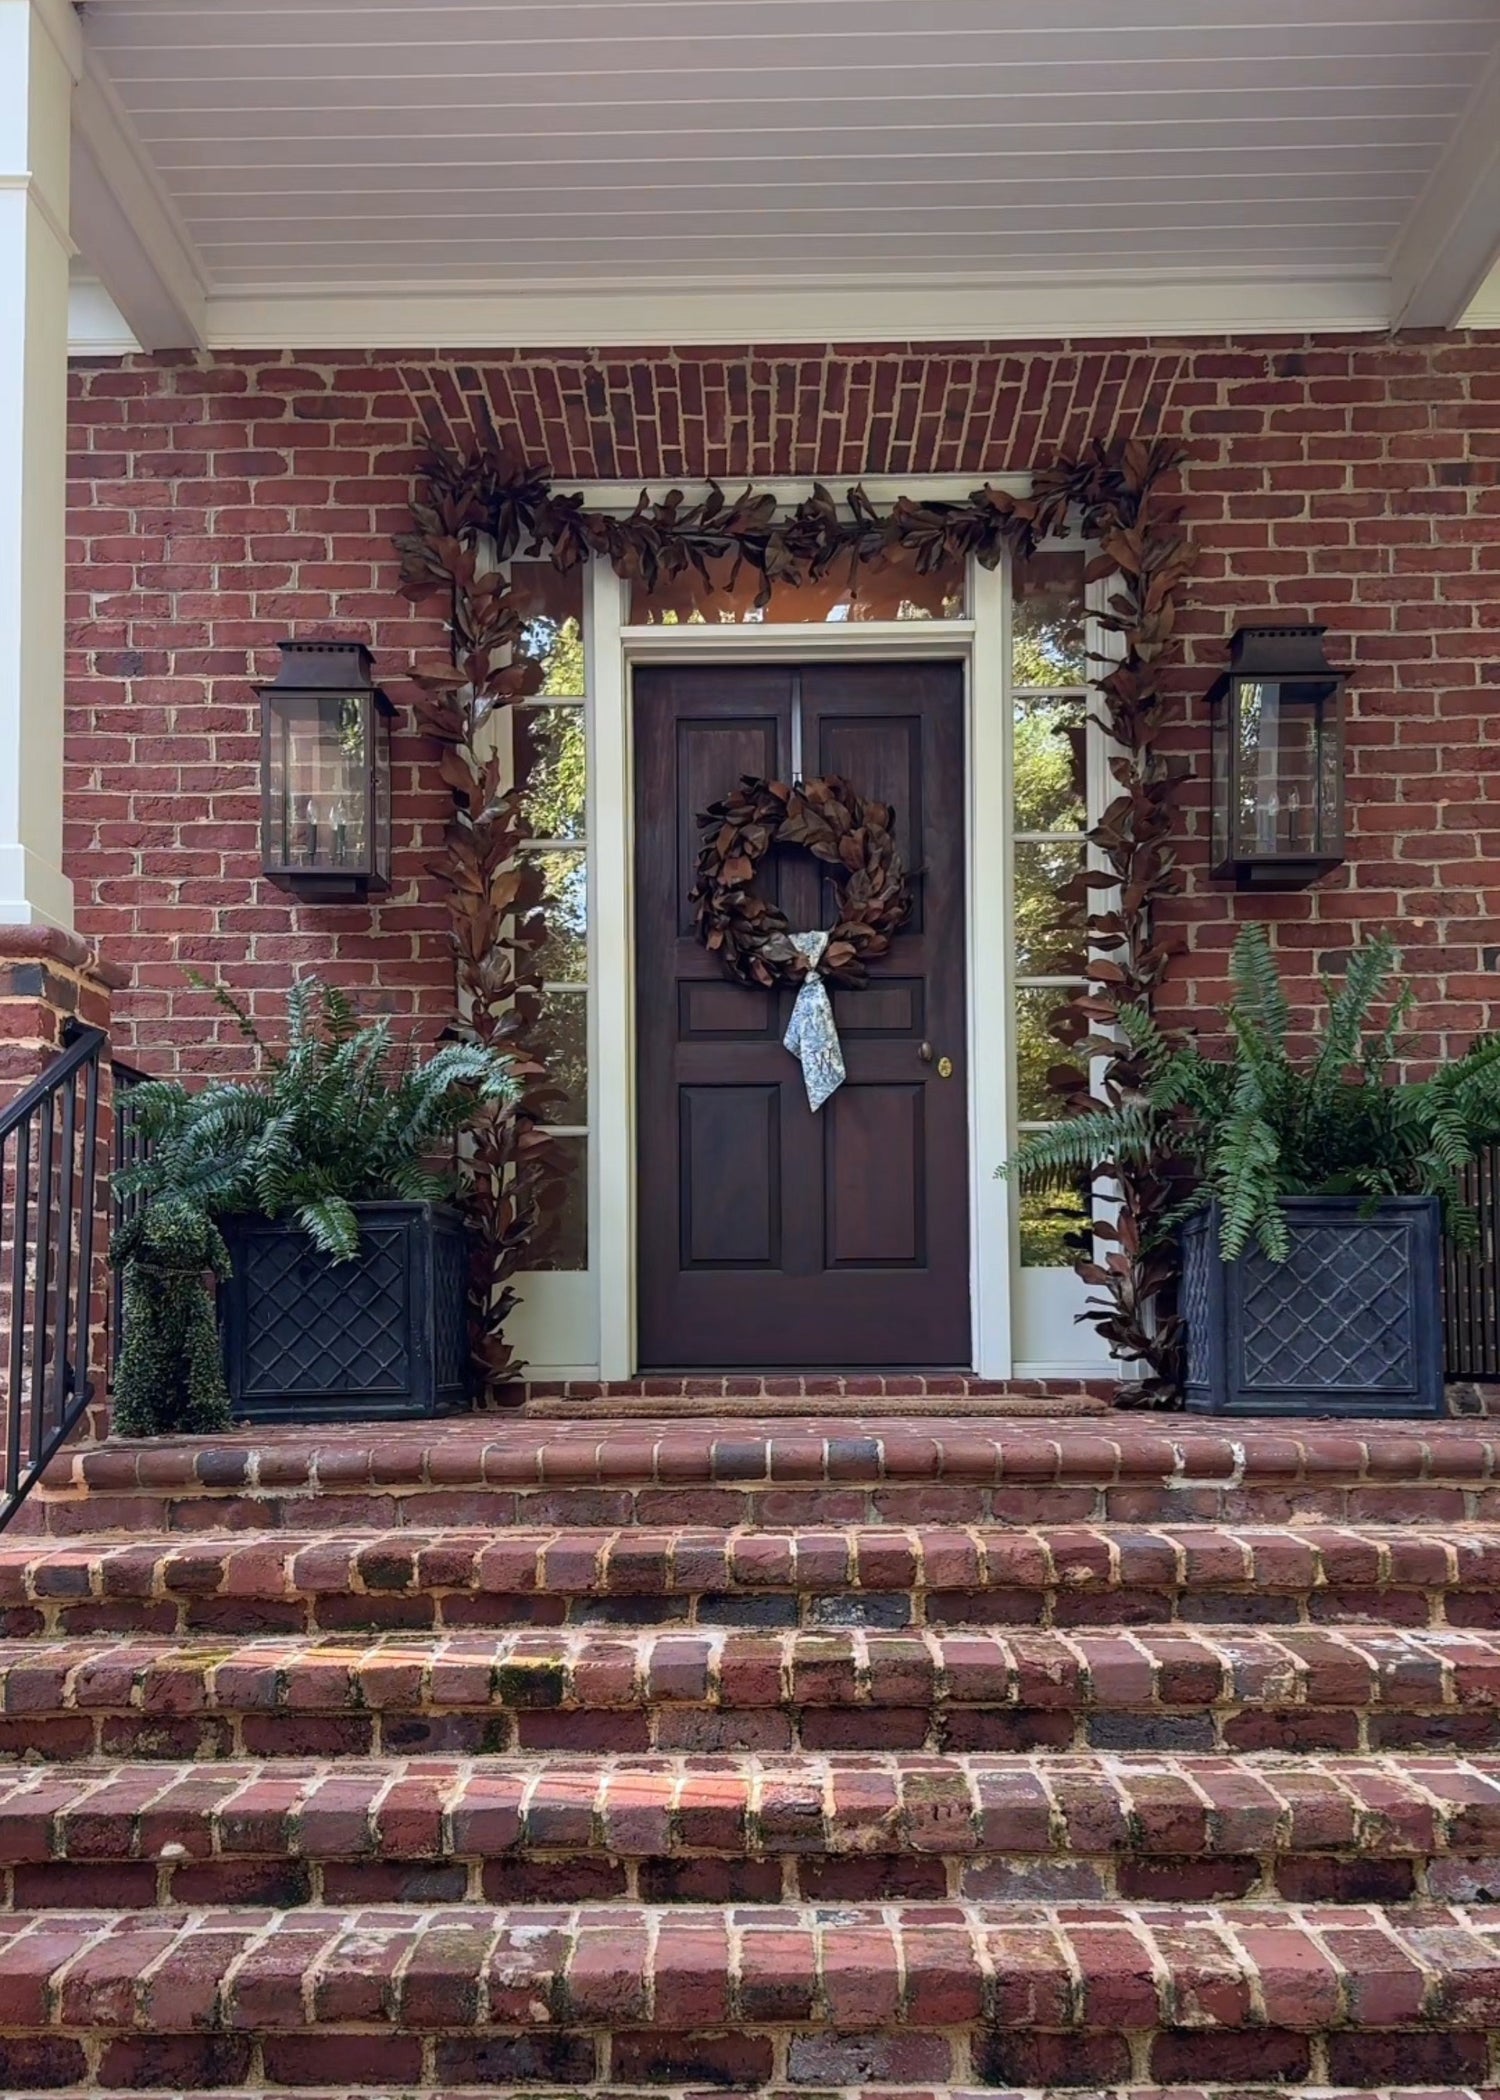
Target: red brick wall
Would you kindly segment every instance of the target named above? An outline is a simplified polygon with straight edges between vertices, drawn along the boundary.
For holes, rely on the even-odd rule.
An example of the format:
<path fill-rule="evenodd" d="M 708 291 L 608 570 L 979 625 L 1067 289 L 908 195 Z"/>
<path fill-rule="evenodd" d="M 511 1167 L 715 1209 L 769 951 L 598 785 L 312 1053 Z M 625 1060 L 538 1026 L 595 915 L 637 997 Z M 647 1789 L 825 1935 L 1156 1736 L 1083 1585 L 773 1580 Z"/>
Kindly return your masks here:
<path fill-rule="evenodd" d="M 446 812 L 427 746 L 398 731 L 395 884 L 389 899 L 366 909 L 302 908 L 258 879 L 256 718 L 250 678 L 270 673 L 283 634 L 368 634 L 393 697 L 408 700 L 400 670 L 414 649 L 440 647 L 439 625 L 398 598 L 390 535 L 403 525 L 424 403 L 462 425 L 478 400 L 562 479 L 1018 472 L 1099 434 L 1166 431 L 1184 441 L 1186 511 L 1201 552 L 1172 735 L 1206 764 L 1200 693 L 1235 620 L 1258 615 L 1327 621 L 1336 659 L 1352 663 L 1349 791 L 1353 862 L 1315 894 L 1243 903 L 1204 882 L 1203 782 L 1184 792 L 1181 1009 L 1212 1011 L 1237 909 L 1276 920 L 1280 945 L 1310 966 L 1368 925 L 1397 925 L 1431 1004 L 1433 1051 L 1500 1017 L 1500 974 L 1484 964 L 1500 933 L 1500 460 L 1500 340 L 1460 338 L 1127 346 L 780 347 L 759 352 L 567 352 L 439 358 L 373 353 L 167 357 L 82 369 L 76 375 L 67 831 L 80 928 L 134 974 L 116 1006 L 122 1045 L 156 1070 L 234 1067 L 241 1047 L 183 971 L 219 972 L 263 1009 L 293 970 L 319 969 L 432 1032 L 447 1011 L 441 906 L 423 861 Z"/>

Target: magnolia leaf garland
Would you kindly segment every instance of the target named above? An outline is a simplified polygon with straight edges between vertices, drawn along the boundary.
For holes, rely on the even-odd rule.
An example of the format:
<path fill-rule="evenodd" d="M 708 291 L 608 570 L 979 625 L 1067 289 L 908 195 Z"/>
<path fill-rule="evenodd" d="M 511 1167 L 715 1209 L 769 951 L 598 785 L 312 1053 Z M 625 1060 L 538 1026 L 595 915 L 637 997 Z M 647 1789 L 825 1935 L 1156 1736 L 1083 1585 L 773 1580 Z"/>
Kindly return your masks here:
<path fill-rule="evenodd" d="M 529 1263 L 563 1194 L 559 1153 L 545 1126 L 558 1101 L 539 1048 L 541 875 L 522 859 L 524 778 L 503 789 L 497 728 L 541 683 L 540 667 L 524 657 L 524 628 L 501 563 L 520 553 L 567 570 L 595 557 L 650 588 L 693 572 L 710 591 L 752 570 L 762 607 L 775 585 L 845 574 L 856 589 L 860 569 L 900 551 L 924 573 L 971 555 L 987 568 L 1044 540 L 1077 532 L 1098 548 L 1089 576 L 1114 580 L 1102 622 L 1112 640 L 1093 677 L 1118 792 L 1091 833 L 1092 866 L 1064 890 L 1059 908 L 1088 944 L 1078 961 L 1089 990 L 1061 1007 L 1052 1029 L 1072 1056 L 1051 1073 L 1068 1111 L 1090 1098 L 1087 1058 L 1101 1057 L 1108 1097 L 1130 1097 L 1140 1080 L 1112 1025 L 1125 1003 L 1149 1003 L 1175 949 L 1154 931 L 1155 907 L 1180 887 L 1172 841 L 1174 789 L 1189 768 L 1161 751 L 1164 665 L 1193 558 L 1165 484 L 1179 460 L 1164 441 L 1099 442 L 1037 473 L 1025 497 L 983 485 L 959 501 L 900 501 L 880 512 L 857 486 L 839 503 L 825 486 L 784 514 L 769 493 L 643 496 L 627 517 L 586 511 L 579 495 L 553 492 L 548 473 L 514 459 L 486 416 L 460 451 L 434 432 L 413 510 L 414 530 L 398 539 L 406 595 L 446 600 L 451 661 L 417 672 L 420 726 L 437 741 L 454 809 L 434 870 L 445 883 L 457 973 L 459 1030 L 513 1054 L 523 1095 L 478 1131 L 464 1195 L 472 1229 L 471 1326 L 477 1372 L 491 1386 L 518 1369 L 503 1333 L 517 1271 Z M 1175 1281 L 1175 1252 L 1161 1224 L 1172 1200 L 1164 1174 L 1102 1162 L 1097 1177 L 1119 1204 L 1095 1229 L 1097 1258 L 1077 1265 L 1097 1293 L 1086 1312 L 1118 1358 L 1142 1364 L 1150 1375 L 1124 1395 L 1158 1405 L 1173 1395 L 1180 1371 L 1181 1325 L 1167 1306 Z M 878 856 L 846 881 L 889 882 Z M 754 973 L 757 937 L 725 961 Z M 713 906 L 728 946 L 735 913 Z M 748 783 L 769 793 L 784 810 L 778 783 Z M 730 797 L 720 823 L 741 821 Z"/>

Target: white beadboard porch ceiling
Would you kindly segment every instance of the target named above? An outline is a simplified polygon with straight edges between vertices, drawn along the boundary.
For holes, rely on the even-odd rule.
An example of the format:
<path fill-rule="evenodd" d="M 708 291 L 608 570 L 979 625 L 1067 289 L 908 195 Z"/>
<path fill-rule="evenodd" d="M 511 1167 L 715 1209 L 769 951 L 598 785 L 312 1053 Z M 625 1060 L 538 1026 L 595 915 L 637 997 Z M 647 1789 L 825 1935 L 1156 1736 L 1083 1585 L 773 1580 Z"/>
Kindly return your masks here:
<path fill-rule="evenodd" d="M 1421 213 L 1454 165 L 1471 210 L 1487 135 L 1500 41 L 1500 0 L 957 0 L 157 0 L 85 0 L 79 10 L 94 78 L 204 293 L 211 336 L 343 315 L 369 339 L 383 305 L 399 340 L 446 341 L 441 307 L 525 318 L 516 340 L 591 310 L 629 316 L 627 335 L 648 324 L 652 302 L 731 300 L 742 338 L 746 300 L 761 300 L 769 334 L 804 333 L 804 317 L 823 307 L 830 332 L 861 336 L 882 293 L 913 334 L 925 295 L 939 308 L 990 295 L 1005 334 L 1045 331 L 1050 302 L 1088 328 L 1089 286 L 1099 288 L 1100 327 L 1116 326 L 1122 286 L 1179 325 L 1199 297 L 1211 326 L 1226 286 L 1241 294 L 1224 326 L 1284 326 L 1289 306 L 1332 327 L 1396 321 Z M 1460 262 L 1466 300 L 1500 244 L 1499 211 L 1487 253 L 1472 233 Z M 840 320 L 841 291 L 855 298 L 854 326 Z M 86 257 L 111 288 L 108 256 Z"/>

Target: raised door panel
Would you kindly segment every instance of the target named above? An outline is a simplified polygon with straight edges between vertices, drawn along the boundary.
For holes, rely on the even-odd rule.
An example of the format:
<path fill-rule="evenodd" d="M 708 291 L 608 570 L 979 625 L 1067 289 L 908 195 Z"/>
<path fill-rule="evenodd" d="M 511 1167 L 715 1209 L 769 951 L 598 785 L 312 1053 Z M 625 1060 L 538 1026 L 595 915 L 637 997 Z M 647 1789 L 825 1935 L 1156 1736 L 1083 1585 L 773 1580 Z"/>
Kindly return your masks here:
<path fill-rule="evenodd" d="M 680 1235 L 682 1268 L 775 1268 L 781 1262 L 780 1089 L 764 1086 L 693 1086 L 680 1088 Z"/>
<path fill-rule="evenodd" d="M 823 1110 L 825 1185 L 825 1261 L 828 1269 L 912 1267 L 922 1264 L 926 1243 L 926 1179 L 923 1156 L 926 1119 L 922 1087 L 844 1084 Z"/>

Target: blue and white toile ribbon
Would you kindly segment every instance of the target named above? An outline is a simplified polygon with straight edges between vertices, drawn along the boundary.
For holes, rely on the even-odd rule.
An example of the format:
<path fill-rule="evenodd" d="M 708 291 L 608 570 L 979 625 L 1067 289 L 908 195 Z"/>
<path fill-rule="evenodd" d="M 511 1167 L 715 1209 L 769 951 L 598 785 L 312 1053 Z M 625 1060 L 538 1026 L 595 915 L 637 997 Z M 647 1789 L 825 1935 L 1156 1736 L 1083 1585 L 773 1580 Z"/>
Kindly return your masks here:
<path fill-rule="evenodd" d="M 796 998 L 783 1046 L 800 1060 L 810 1110 L 816 1113 L 846 1079 L 846 1069 L 827 989 L 819 968 L 830 937 L 826 931 L 790 935 L 791 945 L 806 961 L 808 967 Z"/>

